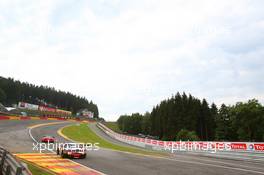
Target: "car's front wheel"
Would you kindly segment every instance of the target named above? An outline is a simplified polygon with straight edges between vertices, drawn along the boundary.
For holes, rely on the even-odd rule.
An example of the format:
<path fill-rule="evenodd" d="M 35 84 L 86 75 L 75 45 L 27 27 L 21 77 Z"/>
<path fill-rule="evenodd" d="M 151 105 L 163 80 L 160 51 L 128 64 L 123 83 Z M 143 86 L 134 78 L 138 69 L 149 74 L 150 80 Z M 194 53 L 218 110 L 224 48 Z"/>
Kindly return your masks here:
<path fill-rule="evenodd" d="M 66 158 L 66 154 L 64 154 L 63 150 L 61 153 L 61 157 L 64 158 Z"/>
<path fill-rule="evenodd" d="M 85 154 L 80 158 L 85 159 L 86 158 L 86 154 Z"/>

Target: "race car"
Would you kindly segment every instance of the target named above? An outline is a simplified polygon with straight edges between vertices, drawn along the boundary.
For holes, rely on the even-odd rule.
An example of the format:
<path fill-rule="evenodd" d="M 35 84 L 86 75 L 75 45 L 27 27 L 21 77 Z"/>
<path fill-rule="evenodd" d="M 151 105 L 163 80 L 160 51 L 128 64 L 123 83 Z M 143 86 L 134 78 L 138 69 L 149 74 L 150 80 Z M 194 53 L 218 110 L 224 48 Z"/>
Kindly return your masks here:
<path fill-rule="evenodd" d="M 53 136 L 44 136 L 41 138 L 41 142 L 46 143 L 50 142 L 48 143 L 54 143 L 55 141 L 55 137 Z"/>
<path fill-rule="evenodd" d="M 75 143 L 67 143 L 63 144 L 60 148 L 57 148 L 57 155 L 61 155 L 62 158 L 82 158 L 82 159 L 86 158 L 86 151 L 83 145 Z"/>

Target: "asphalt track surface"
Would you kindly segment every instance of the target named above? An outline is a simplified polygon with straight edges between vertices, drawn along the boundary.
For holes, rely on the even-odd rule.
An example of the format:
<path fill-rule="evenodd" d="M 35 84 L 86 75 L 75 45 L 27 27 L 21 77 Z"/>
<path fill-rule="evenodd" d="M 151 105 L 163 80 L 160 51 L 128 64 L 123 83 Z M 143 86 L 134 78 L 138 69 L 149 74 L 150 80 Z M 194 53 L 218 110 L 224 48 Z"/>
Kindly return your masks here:
<path fill-rule="evenodd" d="M 160 158 L 124 153 L 105 149 L 101 149 L 98 151 L 91 151 L 87 153 L 87 159 L 73 159 L 77 162 L 94 169 L 110 175 L 133 175 L 137 174 L 142 175 L 173 175 L 177 174 L 182 175 L 188 175 L 192 174 L 199 175 L 206 175 L 217 174 L 221 175 L 225 174 L 232 175 L 243 175 L 264 174 L 263 160 L 261 159 L 257 160 L 240 158 L 239 160 L 230 156 L 227 158 L 222 158 L 210 156 L 210 157 L 198 154 L 176 153 L 167 158 Z M 35 121 L 22 121 L 0 120 L 0 145 L 8 149 L 13 152 L 33 152 L 32 150 L 33 146 L 31 137 L 29 136 L 27 127 L 35 124 L 53 122 L 59 122 L 57 121 L 43 121 L 39 120 Z M 71 122 L 65 122 L 60 124 L 37 127 L 31 130 L 32 135 L 38 142 L 43 135 L 52 135 L 56 137 L 59 142 L 66 142 L 66 140 L 57 134 L 57 130 L 64 126 L 74 124 Z M 90 126 L 94 131 L 102 137 L 117 144 L 121 144 L 116 141 L 112 140 L 94 126 Z"/>

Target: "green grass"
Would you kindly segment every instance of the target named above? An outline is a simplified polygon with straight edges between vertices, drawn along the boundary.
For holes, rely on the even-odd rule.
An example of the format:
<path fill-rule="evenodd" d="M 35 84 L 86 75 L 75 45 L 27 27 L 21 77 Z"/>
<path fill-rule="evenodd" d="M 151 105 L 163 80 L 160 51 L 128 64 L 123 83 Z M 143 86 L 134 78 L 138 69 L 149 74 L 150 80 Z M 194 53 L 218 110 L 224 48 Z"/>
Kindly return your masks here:
<path fill-rule="evenodd" d="M 38 167 L 30 163 L 26 162 L 28 167 L 32 174 L 33 175 L 54 175 L 50 173 L 41 168 Z"/>
<path fill-rule="evenodd" d="M 63 128 L 62 133 L 71 139 L 82 143 L 99 143 L 99 147 L 107 148 L 109 149 L 121 151 L 133 153 L 135 153 L 147 155 L 151 155 L 162 156 L 167 155 L 164 153 L 151 151 L 129 147 L 118 145 L 111 143 L 100 137 L 93 132 L 87 125 L 88 124 L 83 124 L 79 125 L 73 125 Z"/>
<path fill-rule="evenodd" d="M 112 130 L 118 133 L 122 133 L 122 132 L 119 128 L 117 122 L 104 122 L 103 124 Z"/>

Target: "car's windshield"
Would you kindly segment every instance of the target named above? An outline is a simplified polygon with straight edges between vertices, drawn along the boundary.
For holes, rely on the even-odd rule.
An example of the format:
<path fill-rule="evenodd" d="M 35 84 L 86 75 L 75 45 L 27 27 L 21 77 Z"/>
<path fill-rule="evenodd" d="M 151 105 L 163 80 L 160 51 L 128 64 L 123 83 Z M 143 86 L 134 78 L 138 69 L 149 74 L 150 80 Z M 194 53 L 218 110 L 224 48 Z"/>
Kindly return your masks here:
<path fill-rule="evenodd" d="M 80 148 L 84 147 L 80 144 L 68 143 L 69 144 L 65 144 L 64 147 L 65 148 Z"/>

